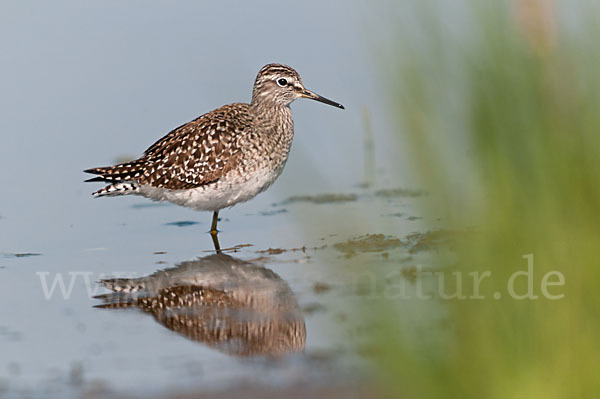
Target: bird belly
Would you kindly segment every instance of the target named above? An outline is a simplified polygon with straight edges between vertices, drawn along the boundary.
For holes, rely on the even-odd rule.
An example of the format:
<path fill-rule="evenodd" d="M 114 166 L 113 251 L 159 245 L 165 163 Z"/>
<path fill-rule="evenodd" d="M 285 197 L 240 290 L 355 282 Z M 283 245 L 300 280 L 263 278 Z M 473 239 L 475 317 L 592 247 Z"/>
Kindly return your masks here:
<path fill-rule="evenodd" d="M 182 206 L 198 210 L 209 211 L 217 211 L 224 208 L 230 207 L 238 203 L 248 201 L 266 189 L 274 182 L 281 172 L 281 170 L 261 169 L 243 176 L 238 173 L 232 172 L 214 183 L 195 188 L 178 190 L 160 188 L 144 185 L 135 193 L 156 201 L 167 201 Z"/>

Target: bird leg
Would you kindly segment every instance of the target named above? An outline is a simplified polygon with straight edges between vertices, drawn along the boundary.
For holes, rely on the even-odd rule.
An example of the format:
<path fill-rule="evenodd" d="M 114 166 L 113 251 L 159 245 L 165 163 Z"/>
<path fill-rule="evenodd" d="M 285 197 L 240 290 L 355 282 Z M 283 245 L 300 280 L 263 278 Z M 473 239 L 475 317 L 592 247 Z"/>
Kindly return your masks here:
<path fill-rule="evenodd" d="M 210 231 L 211 235 L 215 235 L 219 232 L 217 231 L 218 213 L 220 212 L 216 211 L 213 214 L 212 222 Z"/>
<path fill-rule="evenodd" d="M 216 253 L 220 255 L 221 251 L 220 245 L 218 239 L 218 235 L 216 234 L 212 234 L 211 232 L 211 236 Z"/>
<path fill-rule="evenodd" d="M 218 216 L 218 211 L 214 211 L 213 215 L 210 233 L 213 243 L 215 250 L 217 253 L 221 253 L 220 245 L 218 239 L 218 232 L 217 228 Z"/>

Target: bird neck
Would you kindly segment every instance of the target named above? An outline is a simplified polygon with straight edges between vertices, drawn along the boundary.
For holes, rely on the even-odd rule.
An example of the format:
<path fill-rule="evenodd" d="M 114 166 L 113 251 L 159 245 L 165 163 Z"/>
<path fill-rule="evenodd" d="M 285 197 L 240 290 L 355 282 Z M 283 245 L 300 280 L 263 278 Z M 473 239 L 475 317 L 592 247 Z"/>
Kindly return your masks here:
<path fill-rule="evenodd" d="M 250 111 L 254 118 L 258 127 L 264 132 L 269 133 L 276 133 L 293 129 L 293 121 L 290 107 L 272 102 L 261 101 L 259 102 L 252 102 L 250 105 Z"/>

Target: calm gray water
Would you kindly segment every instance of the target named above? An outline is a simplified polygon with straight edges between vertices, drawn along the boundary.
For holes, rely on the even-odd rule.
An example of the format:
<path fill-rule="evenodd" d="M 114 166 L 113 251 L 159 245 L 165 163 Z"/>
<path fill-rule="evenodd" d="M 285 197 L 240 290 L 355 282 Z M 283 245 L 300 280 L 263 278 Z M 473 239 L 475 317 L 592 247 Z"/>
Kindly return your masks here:
<path fill-rule="evenodd" d="M 127 1 L 121 2 L 4 2 L 0 7 L 0 136 L 0 187 L 0 396 L 13 397 L 77 396 L 93 389 L 135 395 L 183 390 L 214 390 L 251 383 L 270 385 L 320 384 L 358 374 L 365 367 L 354 346 L 360 318 L 352 312 L 360 298 L 353 291 L 345 253 L 333 245 L 373 232 L 401 237 L 422 228 L 414 210 L 414 197 L 376 195 L 376 189 L 406 186 L 408 180 L 394 171 L 402 155 L 393 150 L 382 87 L 366 34 L 362 5 L 342 1 L 285 3 L 272 1 L 168 2 Z M 112 310 L 93 308 L 102 302 L 91 296 L 108 292 L 94 284 L 101 277 L 121 275 L 140 277 L 209 255 L 212 245 L 207 232 L 211 215 L 133 197 L 94 200 L 89 194 L 100 186 L 83 183 L 85 168 L 113 164 L 118 157 L 136 156 L 171 129 L 221 105 L 249 99 L 256 72 L 269 61 L 289 64 L 299 71 L 307 87 L 346 106 L 344 111 L 306 100 L 293 103 L 296 133 L 290 159 L 283 174 L 270 190 L 250 202 L 222 212 L 220 240 L 223 248 L 249 244 L 231 255 L 272 271 L 290 287 L 307 325 L 304 351 L 275 359 L 269 356 L 236 356 L 168 329 L 147 313 L 134 309 Z M 357 194 L 356 200 L 339 203 L 283 202 L 294 195 Z M 376 155 L 365 153 L 365 108 L 369 112 Z M 57 275 L 63 277 L 68 294 L 65 300 L 58 285 L 47 300 L 43 287 L 44 278 L 50 288 Z M 370 170 L 376 170 L 375 187 L 360 188 Z M 270 254 L 262 252 L 270 248 L 289 249 L 301 247 L 309 249 Z M 365 259 L 390 264 L 377 250 Z"/>

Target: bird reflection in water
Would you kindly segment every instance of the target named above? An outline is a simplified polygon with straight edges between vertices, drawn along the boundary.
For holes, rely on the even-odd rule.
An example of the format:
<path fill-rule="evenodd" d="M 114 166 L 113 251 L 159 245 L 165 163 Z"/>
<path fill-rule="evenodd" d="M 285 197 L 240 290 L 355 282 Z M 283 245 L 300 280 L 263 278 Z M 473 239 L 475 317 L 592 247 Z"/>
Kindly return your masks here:
<path fill-rule="evenodd" d="M 158 271 L 147 277 L 128 279 L 102 279 L 99 284 L 114 292 L 95 297 L 104 301 L 98 308 L 138 308 L 152 315 L 160 324 L 192 340 L 200 342 L 229 354 L 241 356 L 266 355 L 278 355 L 305 350 L 306 330 L 303 316 L 296 299 L 288 284 L 270 269 L 222 253 L 218 253 L 195 260 L 183 262 L 174 268 Z"/>

